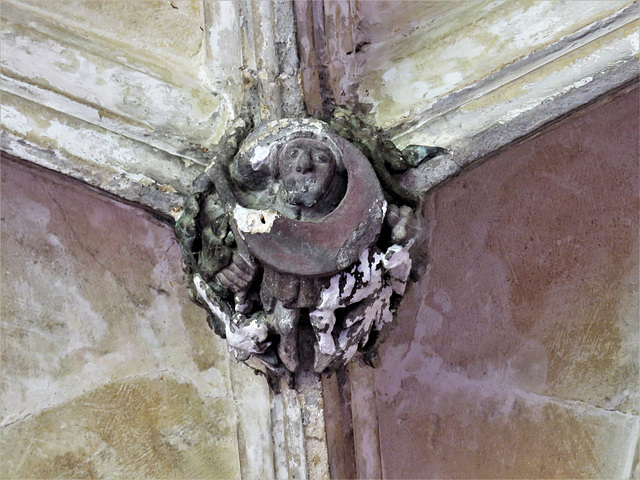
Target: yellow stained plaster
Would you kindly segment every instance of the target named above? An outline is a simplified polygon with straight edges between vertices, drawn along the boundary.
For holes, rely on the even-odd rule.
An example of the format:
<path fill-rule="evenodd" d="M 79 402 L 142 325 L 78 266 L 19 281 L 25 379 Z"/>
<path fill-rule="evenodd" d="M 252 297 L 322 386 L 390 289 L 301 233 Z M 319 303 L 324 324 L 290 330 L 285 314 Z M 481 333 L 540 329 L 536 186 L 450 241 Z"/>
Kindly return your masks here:
<path fill-rule="evenodd" d="M 373 105 L 377 125 L 388 128 L 403 117 L 412 117 L 450 93 L 470 85 L 502 69 L 527 55 L 619 10 L 632 2 L 626 1 L 590 3 L 591 12 L 574 17 L 560 17 L 572 7 L 555 2 L 544 3 L 529 0 L 509 2 L 480 2 L 445 16 L 428 28 L 418 29 L 401 40 L 391 39 L 385 44 L 374 45 L 361 55 L 363 62 L 359 90 L 360 102 Z M 390 78 L 389 72 L 395 69 L 397 73 Z M 449 75 L 453 72 L 459 73 L 455 78 Z M 549 18 L 544 18 L 548 9 Z M 556 25 L 552 29 L 549 21 Z"/>
<path fill-rule="evenodd" d="M 492 106 L 521 98 L 534 88 L 536 84 L 553 74 L 557 74 L 577 67 L 580 62 L 587 61 L 589 57 L 616 41 L 627 38 L 632 39 L 637 33 L 640 26 L 640 21 L 634 21 L 602 37 L 576 49 L 502 86 L 460 107 L 460 112 L 473 112 L 492 107 Z M 635 56 L 639 54 L 636 49 Z"/>

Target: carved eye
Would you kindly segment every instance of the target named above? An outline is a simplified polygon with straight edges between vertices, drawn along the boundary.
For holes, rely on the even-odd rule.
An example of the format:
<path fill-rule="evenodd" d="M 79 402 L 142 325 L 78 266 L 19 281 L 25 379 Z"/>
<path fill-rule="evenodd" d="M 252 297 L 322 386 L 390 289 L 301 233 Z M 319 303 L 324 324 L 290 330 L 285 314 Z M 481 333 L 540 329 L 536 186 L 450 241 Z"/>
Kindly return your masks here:
<path fill-rule="evenodd" d="M 320 163 L 326 163 L 330 160 L 329 159 L 328 155 L 321 153 L 316 156 L 316 160 Z"/>
<path fill-rule="evenodd" d="M 300 152 L 298 148 L 290 148 L 287 153 L 287 154 L 290 158 L 294 158 L 298 156 Z"/>

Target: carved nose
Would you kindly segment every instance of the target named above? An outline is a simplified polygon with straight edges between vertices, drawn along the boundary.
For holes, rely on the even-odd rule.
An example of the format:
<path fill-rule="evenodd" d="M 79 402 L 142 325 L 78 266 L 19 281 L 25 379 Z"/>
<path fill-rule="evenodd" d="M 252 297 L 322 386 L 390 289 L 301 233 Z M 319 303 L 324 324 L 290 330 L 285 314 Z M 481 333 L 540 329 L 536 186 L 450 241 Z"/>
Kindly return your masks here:
<path fill-rule="evenodd" d="M 296 172 L 301 173 L 307 173 L 313 170 L 313 164 L 310 153 L 304 152 L 299 156 L 298 161 L 296 167 Z"/>

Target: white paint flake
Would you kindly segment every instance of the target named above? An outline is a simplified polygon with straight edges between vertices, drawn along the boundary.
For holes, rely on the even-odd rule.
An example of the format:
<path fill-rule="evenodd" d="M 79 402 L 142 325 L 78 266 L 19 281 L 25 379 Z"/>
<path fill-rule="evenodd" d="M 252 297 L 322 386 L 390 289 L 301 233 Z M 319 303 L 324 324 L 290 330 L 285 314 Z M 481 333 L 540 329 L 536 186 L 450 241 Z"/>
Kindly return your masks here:
<path fill-rule="evenodd" d="M 224 312 L 215 295 L 200 275 L 196 274 L 193 281 L 200 298 L 206 303 L 211 312 L 224 323 L 226 338 L 229 346 L 238 351 L 251 354 L 262 353 L 270 344 L 266 341 L 268 333 L 268 328 L 266 323 L 261 323 L 256 319 L 252 319 L 249 323 L 244 315 L 237 313 L 232 316 Z"/>
<path fill-rule="evenodd" d="M 279 215 L 276 211 L 271 209 L 267 210 L 258 210 L 248 209 L 236 204 L 233 214 L 235 220 L 240 231 L 254 234 L 257 233 L 266 233 L 270 232 L 274 222 Z"/>

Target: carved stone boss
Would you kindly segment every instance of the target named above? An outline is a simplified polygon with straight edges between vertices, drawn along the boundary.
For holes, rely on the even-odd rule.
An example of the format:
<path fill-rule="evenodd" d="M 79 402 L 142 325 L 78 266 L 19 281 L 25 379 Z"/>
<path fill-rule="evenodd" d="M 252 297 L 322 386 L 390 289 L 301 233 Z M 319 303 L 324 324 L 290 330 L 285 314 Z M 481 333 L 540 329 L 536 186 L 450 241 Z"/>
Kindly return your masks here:
<path fill-rule="evenodd" d="M 411 248 L 415 246 L 421 223 L 418 196 L 398 183 L 399 175 L 440 150 L 413 146 L 400 153 L 391 142 L 378 139 L 377 132 L 354 117 L 341 112 L 327 123 L 313 119 L 285 119 L 261 126 L 247 136 L 242 124 L 229 138 L 201 179 L 194 183 L 201 191 L 186 200 L 183 215 L 176 222 L 176 233 L 183 252 L 187 282 L 193 299 L 208 311 L 208 324 L 226 340 L 238 359 L 244 361 L 251 357 L 263 363 L 272 375 L 290 377 L 300 364 L 299 334 L 302 329 L 313 330 L 313 368 L 318 373 L 334 370 L 349 361 L 358 352 L 374 352 L 385 326 L 391 323 L 412 271 Z"/>

